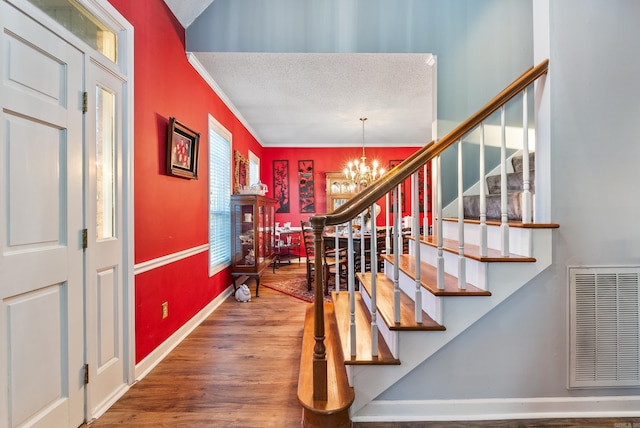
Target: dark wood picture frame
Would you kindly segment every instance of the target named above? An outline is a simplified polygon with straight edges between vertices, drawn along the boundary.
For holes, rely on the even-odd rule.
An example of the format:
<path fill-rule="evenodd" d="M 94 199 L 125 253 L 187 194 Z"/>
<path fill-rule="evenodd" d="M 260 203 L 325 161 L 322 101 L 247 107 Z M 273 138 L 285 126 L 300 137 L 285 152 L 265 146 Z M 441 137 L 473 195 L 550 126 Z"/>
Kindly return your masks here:
<path fill-rule="evenodd" d="M 234 193 L 239 194 L 241 189 L 244 189 L 248 185 L 247 180 L 249 166 L 249 162 L 247 158 L 242 155 L 238 150 L 235 150 L 234 153 L 235 168 L 234 169 Z"/>
<path fill-rule="evenodd" d="M 197 179 L 199 144 L 200 134 L 177 120 L 173 116 L 169 118 L 167 145 L 167 159 L 166 170 L 168 175 L 191 179 Z"/>
<path fill-rule="evenodd" d="M 300 213 L 315 213 L 314 177 L 314 160 L 298 160 L 298 174 L 299 196 L 299 209 Z"/>
<path fill-rule="evenodd" d="M 276 206 L 276 213 L 290 213 L 289 172 L 288 160 L 273 160 L 273 183 L 274 197 L 278 202 Z"/>

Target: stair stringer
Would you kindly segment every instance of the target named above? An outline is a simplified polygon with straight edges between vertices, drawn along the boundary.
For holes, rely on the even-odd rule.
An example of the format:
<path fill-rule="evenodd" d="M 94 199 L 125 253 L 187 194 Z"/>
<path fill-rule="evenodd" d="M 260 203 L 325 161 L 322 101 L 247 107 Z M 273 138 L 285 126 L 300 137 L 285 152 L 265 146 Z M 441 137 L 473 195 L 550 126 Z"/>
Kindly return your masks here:
<path fill-rule="evenodd" d="M 408 331 L 396 332 L 397 353 L 402 364 L 393 366 L 373 365 L 347 365 L 347 372 L 352 386 L 355 392 L 355 399 L 350 409 L 351 419 L 355 418 L 361 413 L 367 413 L 367 407 L 379 395 L 397 382 L 480 319 L 551 265 L 552 261 L 552 241 L 553 229 L 535 229 L 532 234 L 535 262 L 525 263 L 501 262 L 492 262 L 488 282 L 491 296 L 481 297 L 439 297 L 442 310 L 442 316 L 446 331 Z M 423 298 L 428 292 L 423 290 Z M 385 322 L 379 319 L 378 324 Z"/>

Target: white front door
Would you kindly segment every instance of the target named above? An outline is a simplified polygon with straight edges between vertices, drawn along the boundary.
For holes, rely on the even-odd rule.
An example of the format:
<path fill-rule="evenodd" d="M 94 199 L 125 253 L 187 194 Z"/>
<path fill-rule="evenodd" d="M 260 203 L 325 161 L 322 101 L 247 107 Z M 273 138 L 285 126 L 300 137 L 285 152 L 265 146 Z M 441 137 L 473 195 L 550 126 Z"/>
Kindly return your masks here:
<path fill-rule="evenodd" d="M 87 385 L 87 420 L 91 420 L 104 412 L 127 388 L 124 350 L 123 271 L 122 156 L 122 116 L 123 108 L 122 97 L 124 81 L 116 74 L 89 59 L 87 67 L 86 87 L 88 112 L 85 117 L 86 123 L 85 149 L 86 155 L 86 219 L 88 242 L 86 253 L 86 323 L 85 327 L 89 381 Z"/>
<path fill-rule="evenodd" d="M 34 426 L 41 427 L 78 427 L 84 420 L 83 261 L 82 235 L 83 225 L 83 157 L 82 112 L 83 56 L 81 52 L 5 2 L 0 2 L 0 107 L 0 259 L 0 391 L 0 427 Z"/>

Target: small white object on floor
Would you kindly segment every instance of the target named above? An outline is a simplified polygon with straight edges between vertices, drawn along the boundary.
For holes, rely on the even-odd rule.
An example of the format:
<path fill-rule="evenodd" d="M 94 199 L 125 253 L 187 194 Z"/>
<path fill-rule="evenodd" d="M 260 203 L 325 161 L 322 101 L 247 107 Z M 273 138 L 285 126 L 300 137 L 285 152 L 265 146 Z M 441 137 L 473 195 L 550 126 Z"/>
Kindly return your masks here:
<path fill-rule="evenodd" d="M 247 285 L 243 284 L 239 287 L 238 287 L 235 293 L 235 299 L 240 302 L 247 302 L 251 300 L 251 296 L 250 291 Z"/>

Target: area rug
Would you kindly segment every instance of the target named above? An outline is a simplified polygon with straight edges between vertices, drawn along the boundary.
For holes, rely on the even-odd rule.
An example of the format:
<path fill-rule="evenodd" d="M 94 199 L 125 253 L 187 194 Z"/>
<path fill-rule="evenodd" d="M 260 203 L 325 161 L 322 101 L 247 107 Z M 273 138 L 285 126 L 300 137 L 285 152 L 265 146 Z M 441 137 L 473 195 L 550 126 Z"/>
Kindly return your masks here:
<path fill-rule="evenodd" d="M 308 302 L 313 302 L 314 298 L 314 293 L 313 288 L 310 292 L 307 287 L 307 282 L 305 277 L 278 282 L 262 283 L 260 285 L 293 297 Z M 325 295 L 323 300 L 330 302 L 331 300 L 331 295 Z"/>

